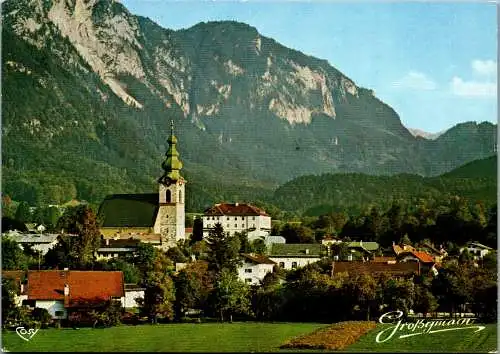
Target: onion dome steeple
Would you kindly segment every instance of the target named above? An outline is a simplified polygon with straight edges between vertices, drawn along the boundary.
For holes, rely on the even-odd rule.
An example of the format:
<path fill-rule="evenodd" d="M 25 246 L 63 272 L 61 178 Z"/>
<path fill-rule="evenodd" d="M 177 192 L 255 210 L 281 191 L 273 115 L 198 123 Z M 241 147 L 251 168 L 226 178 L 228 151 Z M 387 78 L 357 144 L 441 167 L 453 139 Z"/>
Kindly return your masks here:
<path fill-rule="evenodd" d="M 169 148 L 166 154 L 166 158 L 162 164 L 162 169 L 165 171 L 162 176 L 159 180 L 160 183 L 168 184 L 180 180 L 184 180 L 180 174 L 180 170 L 182 169 L 183 165 L 179 158 L 179 153 L 176 148 L 177 140 L 174 134 L 174 124 L 172 119 L 171 124 L 171 133 L 169 139 L 168 137 Z"/>

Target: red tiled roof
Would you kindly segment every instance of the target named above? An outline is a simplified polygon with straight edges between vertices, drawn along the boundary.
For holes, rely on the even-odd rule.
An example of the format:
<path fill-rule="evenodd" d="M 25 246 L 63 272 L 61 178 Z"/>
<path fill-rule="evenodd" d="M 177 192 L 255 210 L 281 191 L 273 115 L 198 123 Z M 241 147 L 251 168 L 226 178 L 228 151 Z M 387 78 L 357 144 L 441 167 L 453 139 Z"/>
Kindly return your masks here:
<path fill-rule="evenodd" d="M 275 264 L 277 263 L 273 261 L 266 257 L 261 255 L 243 254 L 241 256 L 255 263 L 260 264 Z"/>
<path fill-rule="evenodd" d="M 419 274 L 419 264 L 416 262 L 407 262 L 390 264 L 379 262 L 368 262 L 348 261 L 332 262 L 332 275 L 339 273 L 347 272 L 351 275 L 360 274 L 370 274 L 376 276 L 385 273 L 389 275 L 400 275 L 398 276 L 410 275 L 414 273 Z"/>
<path fill-rule="evenodd" d="M 28 300 L 64 300 L 66 307 L 90 306 L 89 305 L 101 303 L 113 297 L 124 297 L 124 288 L 123 273 L 120 271 L 68 271 L 51 270 L 47 271 L 28 271 Z M 65 283 L 69 285 L 69 297 L 65 299 L 64 292 Z"/>
<path fill-rule="evenodd" d="M 433 263 L 434 261 L 434 257 L 433 257 L 427 253 L 422 251 L 415 251 L 411 252 L 414 256 L 418 258 L 421 262 L 426 263 Z"/>
<path fill-rule="evenodd" d="M 260 215 L 265 216 L 269 215 L 263 210 L 252 205 L 244 203 L 237 203 L 233 204 L 225 203 L 219 203 L 221 204 L 216 204 L 210 208 L 206 209 L 204 213 L 205 215 L 210 216 L 215 215 L 213 216 L 230 215 L 244 216 L 248 215 L 253 216 L 251 215 L 258 216 Z"/>

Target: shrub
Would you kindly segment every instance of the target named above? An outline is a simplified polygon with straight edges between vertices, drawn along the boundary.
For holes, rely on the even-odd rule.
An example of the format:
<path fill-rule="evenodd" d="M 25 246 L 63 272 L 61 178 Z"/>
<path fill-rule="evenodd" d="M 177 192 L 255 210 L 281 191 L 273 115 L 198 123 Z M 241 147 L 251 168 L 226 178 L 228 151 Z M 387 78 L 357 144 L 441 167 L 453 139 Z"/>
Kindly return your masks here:
<path fill-rule="evenodd" d="M 41 326 L 41 328 L 46 328 L 50 325 L 52 321 L 52 317 L 46 308 L 38 308 L 38 307 L 33 310 L 31 314 L 33 319 L 40 322 Z"/>
<path fill-rule="evenodd" d="M 328 327 L 319 329 L 309 334 L 294 338 L 285 343 L 281 348 L 306 349 L 316 349 L 341 350 L 354 343 L 362 336 L 376 327 L 376 323 L 371 321 L 349 321 L 345 322 L 340 322 Z"/>

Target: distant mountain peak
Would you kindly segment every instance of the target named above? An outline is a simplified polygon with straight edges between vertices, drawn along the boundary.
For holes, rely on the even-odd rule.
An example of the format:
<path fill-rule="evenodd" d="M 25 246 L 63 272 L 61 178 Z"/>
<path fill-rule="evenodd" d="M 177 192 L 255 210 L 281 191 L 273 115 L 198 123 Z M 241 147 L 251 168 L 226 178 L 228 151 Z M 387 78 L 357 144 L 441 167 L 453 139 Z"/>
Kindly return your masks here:
<path fill-rule="evenodd" d="M 421 137 L 428 140 L 434 140 L 436 139 L 446 131 L 444 131 L 433 133 L 427 132 L 419 129 L 411 128 L 407 128 L 410 133 L 415 137 Z"/>

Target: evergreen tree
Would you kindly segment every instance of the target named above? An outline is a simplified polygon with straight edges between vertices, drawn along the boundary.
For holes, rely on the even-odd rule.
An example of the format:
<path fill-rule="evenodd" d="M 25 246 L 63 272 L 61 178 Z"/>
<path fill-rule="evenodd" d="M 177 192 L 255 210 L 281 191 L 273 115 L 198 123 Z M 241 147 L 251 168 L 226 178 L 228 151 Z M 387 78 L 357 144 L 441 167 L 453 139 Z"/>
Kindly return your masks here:
<path fill-rule="evenodd" d="M 28 223 L 32 221 L 32 215 L 29 204 L 28 203 L 23 201 L 19 205 L 16 211 L 15 219 L 19 221 L 24 223 Z"/>
<path fill-rule="evenodd" d="M 232 236 L 225 232 L 221 224 L 217 223 L 214 228 L 210 230 L 209 234 L 206 240 L 208 247 L 208 260 L 211 268 L 215 273 L 219 274 L 223 269 L 227 269 L 231 271 L 235 272 L 240 262 L 239 255 L 240 245 L 240 241 L 237 235 Z"/>

